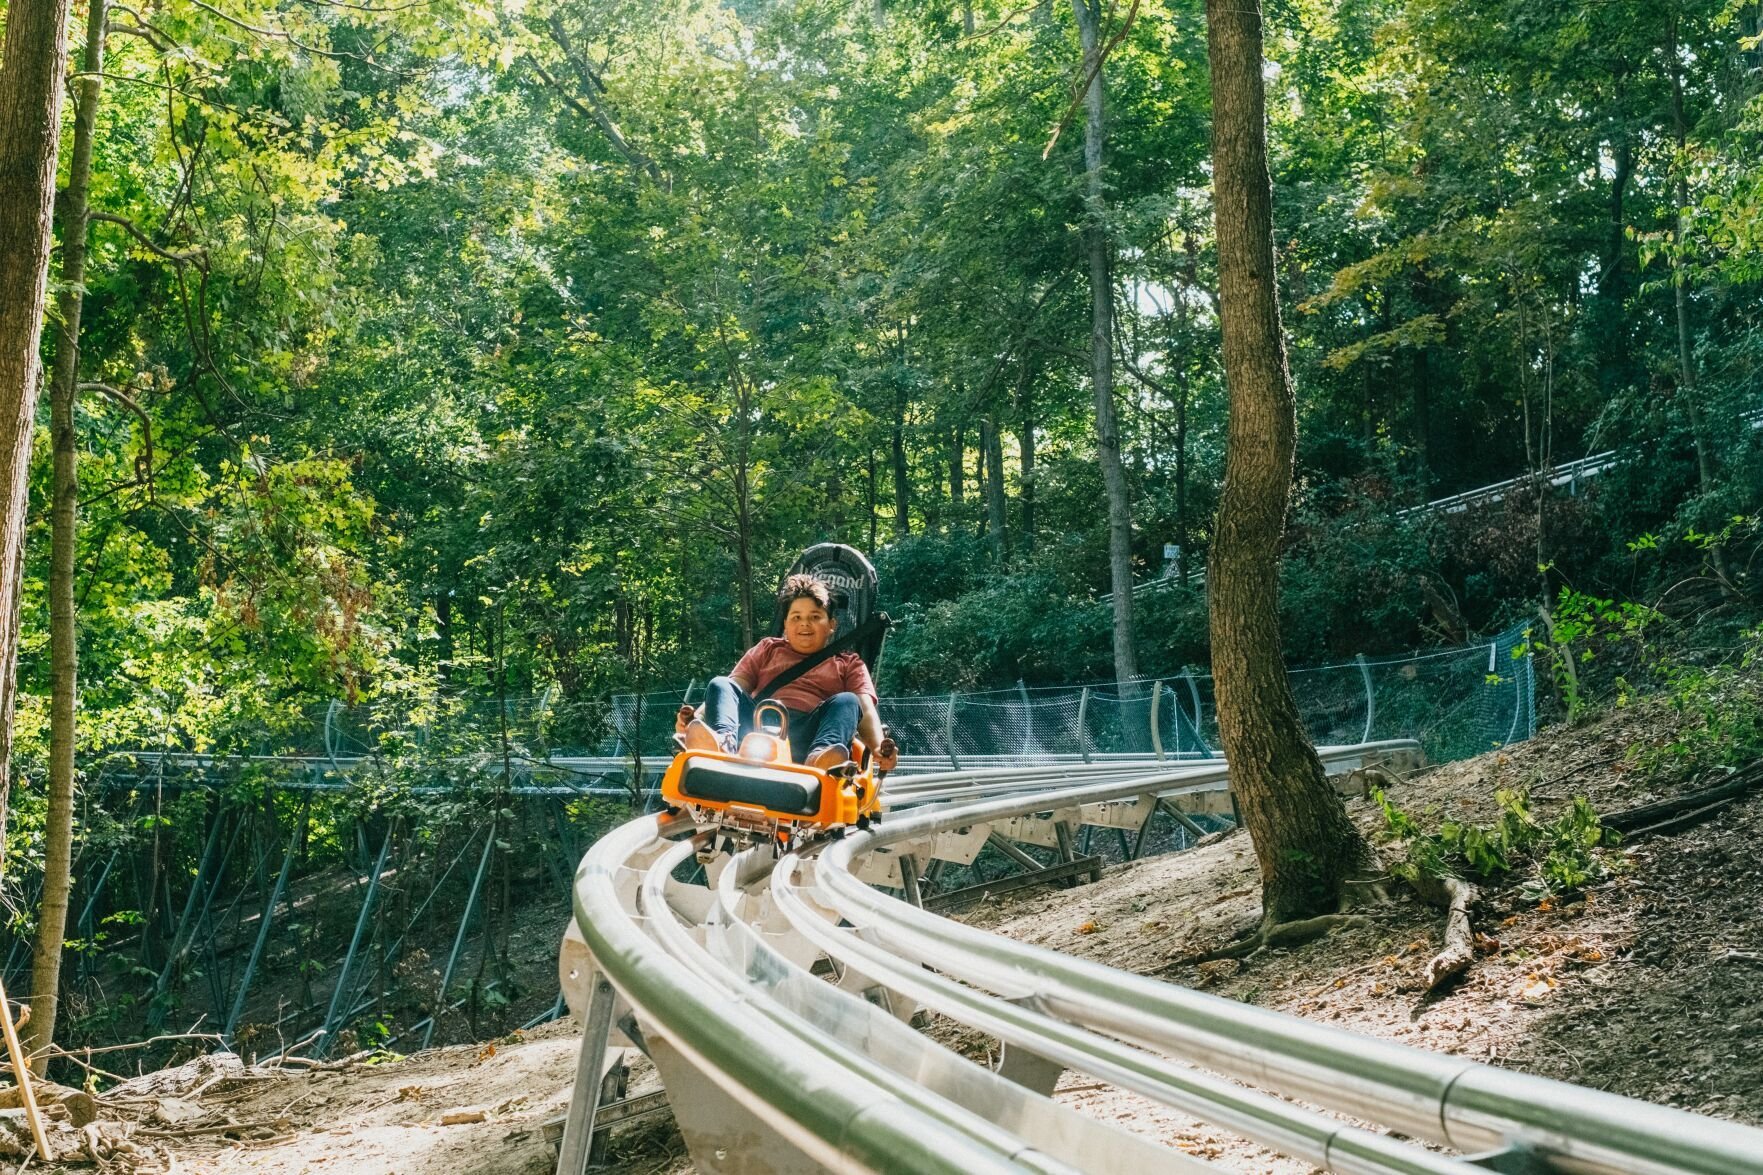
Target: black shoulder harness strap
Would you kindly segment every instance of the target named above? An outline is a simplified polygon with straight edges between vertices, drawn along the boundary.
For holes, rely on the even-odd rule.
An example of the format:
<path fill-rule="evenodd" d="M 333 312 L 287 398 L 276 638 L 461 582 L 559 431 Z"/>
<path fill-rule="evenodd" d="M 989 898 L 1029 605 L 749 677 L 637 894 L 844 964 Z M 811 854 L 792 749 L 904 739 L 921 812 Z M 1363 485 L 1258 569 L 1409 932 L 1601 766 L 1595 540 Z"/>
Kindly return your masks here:
<path fill-rule="evenodd" d="M 777 691 L 831 658 L 856 646 L 869 637 L 890 627 L 891 621 L 886 613 L 878 613 L 832 641 L 816 653 L 785 669 L 752 695 L 755 703 L 768 699 Z"/>

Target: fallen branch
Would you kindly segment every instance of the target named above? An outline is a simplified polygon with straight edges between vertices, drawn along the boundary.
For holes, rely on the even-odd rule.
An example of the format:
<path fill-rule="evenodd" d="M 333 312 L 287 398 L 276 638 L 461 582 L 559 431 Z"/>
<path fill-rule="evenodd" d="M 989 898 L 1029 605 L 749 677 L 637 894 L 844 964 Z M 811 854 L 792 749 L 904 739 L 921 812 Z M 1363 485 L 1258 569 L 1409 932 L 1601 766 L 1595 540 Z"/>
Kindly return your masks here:
<path fill-rule="evenodd" d="M 281 1130 L 286 1128 L 287 1120 L 278 1118 L 243 1122 L 234 1122 L 167 1130 L 145 1128 L 135 1131 L 137 1135 L 156 1138 L 185 1138 L 259 1129 Z"/>
<path fill-rule="evenodd" d="M 1604 817 L 1601 824 L 1631 838 L 1652 835 L 1666 835 L 1690 827 L 1763 786 L 1763 763 L 1754 763 L 1737 772 L 1723 783 L 1658 802 L 1636 806 Z"/>
<path fill-rule="evenodd" d="M 1444 947 L 1426 966 L 1425 977 L 1428 991 L 1434 990 L 1447 980 L 1462 973 L 1474 959 L 1475 946 L 1469 911 L 1477 895 L 1476 886 L 1460 879 L 1445 876 L 1438 881 L 1448 897 Z"/>

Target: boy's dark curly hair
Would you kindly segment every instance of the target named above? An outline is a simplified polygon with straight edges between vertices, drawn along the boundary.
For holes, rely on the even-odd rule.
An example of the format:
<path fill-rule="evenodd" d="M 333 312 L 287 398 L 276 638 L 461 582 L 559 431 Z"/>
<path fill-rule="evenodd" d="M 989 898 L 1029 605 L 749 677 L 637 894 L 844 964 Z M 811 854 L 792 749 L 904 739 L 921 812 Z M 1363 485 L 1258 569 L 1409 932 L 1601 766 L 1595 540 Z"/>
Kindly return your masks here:
<path fill-rule="evenodd" d="M 787 609 L 790 603 L 797 599 L 810 599 L 830 614 L 832 604 L 830 591 L 825 584 L 811 574 L 799 573 L 787 577 L 779 591 L 778 598 L 780 607 Z"/>

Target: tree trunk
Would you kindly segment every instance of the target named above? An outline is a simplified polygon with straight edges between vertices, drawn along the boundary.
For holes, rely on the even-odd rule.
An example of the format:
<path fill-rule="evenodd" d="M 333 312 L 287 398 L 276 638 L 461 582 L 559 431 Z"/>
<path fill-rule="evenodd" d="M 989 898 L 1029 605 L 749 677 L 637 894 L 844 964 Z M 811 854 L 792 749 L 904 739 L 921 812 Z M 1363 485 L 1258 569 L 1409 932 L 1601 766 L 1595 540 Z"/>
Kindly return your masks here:
<path fill-rule="evenodd" d="M 1086 248 L 1088 255 L 1092 299 L 1091 376 L 1097 428 L 1097 453 L 1106 497 L 1113 615 L 1114 662 L 1117 680 L 1123 684 L 1138 676 L 1132 631 L 1131 525 L 1125 474 L 1121 461 L 1118 422 L 1113 390 L 1113 297 L 1111 271 L 1111 244 L 1107 227 L 1103 166 L 1104 118 L 1102 69 L 1096 59 L 1101 51 L 1101 0 L 1073 0 L 1086 71 L 1094 71 L 1085 95 Z"/>
<path fill-rule="evenodd" d="M 1276 585 L 1280 544 L 1292 486 L 1296 425 L 1294 392 L 1287 367 L 1275 287 L 1271 189 L 1266 152 L 1261 20 L 1258 0 L 1206 0 L 1213 114 L 1213 159 L 1223 350 L 1229 402 L 1226 473 L 1212 546 L 1208 585 L 1211 643 L 1220 735 L 1244 822 L 1251 832 L 1263 880 L 1265 926 L 1335 909 L 1344 881 L 1371 859 L 1370 850 L 1346 815 L 1301 724 L 1282 661 Z"/>
<path fill-rule="evenodd" d="M 1688 286 L 1684 255 L 1689 201 L 1686 170 L 1687 128 L 1675 16 L 1671 24 L 1667 58 L 1671 64 L 1671 102 L 1677 150 L 1675 194 L 1678 213 L 1675 219 L 1675 249 L 1672 255 L 1675 320 L 1679 365 L 1679 390 L 1689 420 L 1697 462 L 1699 491 L 1705 495 L 1713 491 L 1715 478 L 1711 448 L 1698 388 L 1689 319 Z M 1723 593 L 1735 595 L 1722 544 L 1714 543 L 1707 550 Z"/>
<path fill-rule="evenodd" d="M 870 448 L 867 457 L 867 505 L 868 527 L 868 550 L 873 554 L 877 545 L 877 515 L 876 466 L 874 449 Z"/>
<path fill-rule="evenodd" d="M 39 340 L 45 305 L 56 165 L 66 58 L 67 0 L 11 0 L 5 15 L 4 47 L 0 49 L 0 206 L 0 670 L 0 837 L 4 837 L 9 789 L 28 469 L 40 377 Z"/>
<path fill-rule="evenodd" d="M 1186 369 L 1177 372 L 1175 383 L 1177 394 L 1175 398 L 1175 522 L 1178 557 L 1177 573 L 1182 586 L 1186 587 L 1189 581 L 1192 554 L 1189 542 L 1187 467 L 1188 406 L 1191 393 Z"/>
<path fill-rule="evenodd" d="M 958 421 L 952 426 L 949 456 L 950 472 L 950 494 L 953 513 L 958 517 L 964 505 L 965 448 L 964 443 L 964 428 L 962 423 Z"/>
<path fill-rule="evenodd" d="M 62 198 L 62 258 L 55 354 L 51 380 L 53 473 L 51 570 L 49 582 L 52 680 L 48 810 L 44 838 L 44 881 L 33 953 L 33 1016 L 24 1029 L 25 1048 L 35 1054 L 53 1043 L 57 1019 L 62 952 L 70 894 L 74 804 L 78 656 L 75 627 L 75 565 L 77 542 L 77 468 L 76 421 L 80 336 L 88 226 L 88 198 L 105 41 L 106 0 L 90 0 L 83 69 L 77 79 L 77 103 L 68 184 Z M 32 1063 L 33 1070 L 42 1076 L 47 1064 L 47 1055 Z"/>
<path fill-rule="evenodd" d="M 988 416 L 981 424 L 982 458 L 985 469 L 984 494 L 987 511 L 988 533 L 995 558 L 1001 562 L 1008 556 L 1007 519 L 1001 438 L 996 417 Z"/>
<path fill-rule="evenodd" d="M 1026 555 L 1032 555 L 1035 548 L 1036 503 L 1035 492 L 1036 462 L 1035 413 L 1032 366 L 1025 361 L 1018 383 L 1016 396 L 1019 422 L 1020 474 L 1019 496 L 1021 504 L 1019 543 L 1021 551 Z"/>
<path fill-rule="evenodd" d="M 904 434 L 907 403 L 907 392 L 903 377 L 896 384 L 894 400 L 894 415 L 892 433 L 892 457 L 896 530 L 896 538 L 910 534 L 910 485 Z"/>

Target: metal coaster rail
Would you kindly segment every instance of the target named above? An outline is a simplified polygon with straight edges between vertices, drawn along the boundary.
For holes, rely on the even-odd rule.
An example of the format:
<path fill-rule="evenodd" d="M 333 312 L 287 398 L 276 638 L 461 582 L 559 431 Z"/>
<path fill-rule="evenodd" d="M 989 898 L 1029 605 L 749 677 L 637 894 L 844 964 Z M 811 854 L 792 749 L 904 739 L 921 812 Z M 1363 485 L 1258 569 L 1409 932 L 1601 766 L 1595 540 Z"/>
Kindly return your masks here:
<path fill-rule="evenodd" d="M 1217 760 L 947 772 L 894 783 L 883 824 L 773 861 L 769 848 L 716 859 L 701 886 L 677 880 L 691 852 L 689 819 L 647 816 L 607 835 L 584 856 L 573 893 L 579 938 L 561 960 L 566 996 L 588 1023 L 558 1170 L 574 1175 L 585 1169 L 602 1079 L 626 1042 L 654 1059 L 699 1170 L 1214 1170 L 1210 1165 L 1079 1115 L 1049 1097 L 1065 1068 L 1081 1072 L 1328 1170 L 1368 1175 L 1478 1171 L 1763 1174 L 1763 1131 L 1384 1042 L 1017 943 L 935 915 L 916 903 L 916 862 L 969 861 L 994 836 L 1068 850 L 1074 826 L 1120 828 L 1163 811 L 1227 812 L 1228 774 Z M 996 1072 L 963 1060 L 905 1026 L 918 1008 L 930 1009 L 1003 1042 Z M 1325 749 L 1332 771 L 1412 752 L 1411 742 Z M 1445 1155 L 1360 1124 L 1367 1123 L 1461 1152 Z M 829 959 L 833 983 L 812 972 Z"/>

